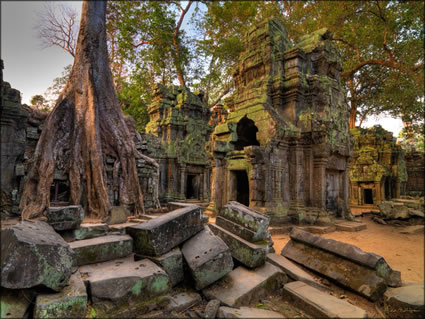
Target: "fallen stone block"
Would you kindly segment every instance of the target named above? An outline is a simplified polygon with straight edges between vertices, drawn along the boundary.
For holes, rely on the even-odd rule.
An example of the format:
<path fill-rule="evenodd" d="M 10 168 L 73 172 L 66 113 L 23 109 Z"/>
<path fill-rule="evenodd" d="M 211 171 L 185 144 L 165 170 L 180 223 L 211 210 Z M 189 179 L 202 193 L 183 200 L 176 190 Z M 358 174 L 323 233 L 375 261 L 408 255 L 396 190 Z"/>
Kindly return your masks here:
<path fill-rule="evenodd" d="M 283 285 L 287 282 L 287 276 L 278 268 L 266 262 L 263 266 L 250 270 L 241 266 L 235 269 L 217 282 L 206 288 L 202 292 L 203 294 L 208 300 L 217 299 L 224 305 L 230 307 L 237 307 L 250 304 L 252 302 L 257 302 L 263 298 L 274 294 L 278 294 Z"/>
<path fill-rule="evenodd" d="M 319 234 L 325 234 L 334 232 L 336 230 L 336 226 L 334 225 L 319 226 L 313 225 L 306 225 L 308 226 L 304 226 L 296 227 L 299 229 L 310 233 Z"/>
<path fill-rule="evenodd" d="M 85 286 L 81 278 L 79 271 L 72 275 L 66 287 L 61 292 L 50 294 L 41 294 L 37 296 L 35 304 L 34 315 L 35 318 L 82 318 L 85 316 L 87 309 L 87 302 L 88 298 Z"/>
<path fill-rule="evenodd" d="M 385 279 L 386 283 L 391 286 L 399 286 L 401 282 L 400 272 L 394 270 L 388 265 L 383 257 L 371 252 L 366 252 L 355 246 L 350 244 L 335 240 L 313 235 L 298 229 L 293 229 L 290 234 L 291 239 L 304 243 L 313 247 L 319 248 L 325 251 L 349 260 L 357 264 L 365 266 L 375 270 L 377 275 Z"/>
<path fill-rule="evenodd" d="M 79 205 L 71 205 L 73 206 L 53 207 L 49 207 L 47 212 L 47 216 L 48 222 L 55 230 L 60 231 L 73 229 L 77 229 L 80 225 L 84 218 L 84 209 Z"/>
<path fill-rule="evenodd" d="M 203 230 L 185 242 L 182 247 L 182 253 L 186 262 L 187 262 L 191 275 L 194 280 L 196 289 L 200 290 L 211 284 L 224 276 L 233 270 L 233 262 L 229 247 L 224 242 L 222 239 L 212 233 L 210 229 L 206 226 Z"/>
<path fill-rule="evenodd" d="M 258 212 L 250 208 L 235 201 L 231 201 L 220 210 L 219 216 L 245 228 L 255 233 L 252 241 L 259 241 L 266 240 L 269 235 L 268 228 L 270 221 L 269 217 Z M 231 231 L 231 229 L 227 229 Z"/>
<path fill-rule="evenodd" d="M 0 318 L 28 318 L 29 316 L 30 306 L 35 298 L 36 294 L 33 290 L 29 289 L 23 290 L 1 288 L 0 301 Z"/>
<path fill-rule="evenodd" d="M 336 230 L 339 231 L 355 232 L 367 229 L 367 225 L 363 223 L 348 221 L 342 221 L 344 222 L 339 222 L 335 224 Z"/>
<path fill-rule="evenodd" d="M 161 256 L 151 257 L 153 256 L 147 256 L 135 255 L 135 261 L 141 260 L 146 258 L 150 260 L 162 268 L 166 272 L 169 277 L 171 285 L 173 287 L 179 283 L 184 279 L 183 263 L 183 259 L 182 252 L 178 246 L 167 253 Z"/>
<path fill-rule="evenodd" d="M 409 215 L 411 216 L 415 216 L 425 218 L 425 215 L 423 209 L 422 211 L 417 209 L 409 209 Z"/>
<path fill-rule="evenodd" d="M 192 205 L 171 212 L 150 220 L 141 224 L 127 227 L 127 232 L 134 240 L 134 249 L 137 254 L 151 256 L 159 256 L 166 253 L 194 235 L 203 229 L 201 217 L 202 214 L 200 206 Z"/>
<path fill-rule="evenodd" d="M 106 261 L 127 256 L 132 253 L 133 245 L 133 241 L 131 237 L 127 235 L 106 235 L 108 236 L 97 237 L 95 238 L 77 241 L 70 243 L 70 246 L 75 253 L 76 257 L 76 262 L 78 266 Z"/>
<path fill-rule="evenodd" d="M 235 223 L 220 216 L 217 216 L 216 219 L 215 224 L 228 231 L 250 242 L 255 242 L 259 241 L 267 239 L 265 238 L 261 239 L 257 239 L 257 233 L 254 232 L 246 228 Z"/>
<path fill-rule="evenodd" d="M 367 312 L 364 310 L 351 304 L 346 301 L 340 299 L 325 293 L 300 281 L 295 281 L 286 284 L 284 287 L 284 296 L 294 303 L 299 308 L 313 316 L 324 318 L 367 318 Z"/>
<path fill-rule="evenodd" d="M 346 259 L 328 252 L 306 244 L 292 240 L 291 239 L 283 249 L 281 254 L 286 257 L 310 269 L 315 271 L 324 276 L 338 282 L 344 286 L 354 290 L 373 301 L 375 301 L 381 298 L 387 287 L 385 280 L 376 274 L 376 270 L 363 265 L 358 264 Z"/>
<path fill-rule="evenodd" d="M 121 206 L 112 206 L 107 217 L 103 221 L 109 225 L 126 223 L 130 214 L 130 213 L 125 207 Z"/>
<path fill-rule="evenodd" d="M 390 318 L 425 318 L 424 297 L 424 284 L 416 284 L 397 288 L 390 288 L 385 292 L 384 297 L 384 310 L 386 315 Z"/>
<path fill-rule="evenodd" d="M 63 239 L 50 225 L 44 222 L 29 222 L 25 221 L 1 231 L 1 286 L 7 288 L 16 289 L 29 288 L 41 285 L 59 291 L 65 287 L 71 275 L 75 255 L 68 244 Z"/>
<path fill-rule="evenodd" d="M 121 234 L 127 234 L 126 228 L 130 226 L 135 226 L 135 223 L 133 222 L 126 222 L 126 223 L 110 225 L 108 227 L 111 232 L 118 232 Z M 136 225 L 142 223 L 138 222 L 140 223 L 136 223 Z"/>
<path fill-rule="evenodd" d="M 399 233 L 406 234 L 424 234 L 424 225 L 416 225 L 414 226 L 408 226 L 399 231 L 401 232 Z"/>
<path fill-rule="evenodd" d="M 240 262 L 248 267 L 253 268 L 263 265 L 265 262 L 267 253 L 269 252 L 268 242 L 263 241 L 260 245 L 255 243 L 251 243 L 214 224 L 210 224 L 209 226 L 212 232 L 223 240 L 226 245 L 230 248 L 231 255 Z"/>
<path fill-rule="evenodd" d="M 183 312 L 188 309 L 195 305 L 199 304 L 202 300 L 201 295 L 193 291 L 185 291 L 183 292 L 177 293 L 170 296 L 169 300 L 169 304 L 165 307 L 165 310 L 170 312 L 173 311 L 179 312 Z"/>
<path fill-rule="evenodd" d="M 205 308 L 204 313 L 204 318 L 208 319 L 212 319 L 216 318 L 217 313 L 220 307 L 221 302 L 217 299 L 212 299 L 214 300 L 209 301 Z"/>
<path fill-rule="evenodd" d="M 94 309 L 98 318 L 109 317 L 133 317 L 137 314 L 146 313 L 153 310 L 166 299 L 164 296 L 170 289 L 170 285 L 168 275 L 157 265 L 147 259 L 135 261 L 132 255 L 128 257 L 95 264 L 87 265 L 80 267 L 80 272 L 89 285 Z"/>
<path fill-rule="evenodd" d="M 282 314 L 273 311 L 255 308 L 244 307 L 240 307 L 239 309 L 227 307 L 220 307 L 218 311 L 218 318 L 286 318 Z"/>
<path fill-rule="evenodd" d="M 272 253 L 268 253 L 267 256 L 267 262 L 268 262 L 277 267 L 287 274 L 288 277 L 294 281 L 301 281 L 306 283 L 314 287 L 323 291 L 328 291 L 327 287 L 314 280 L 314 278 L 297 265 L 285 257 L 284 256 Z"/>
<path fill-rule="evenodd" d="M 93 238 L 103 236 L 107 234 L 109 229 L 108 228 L 107 224 L 99 223 L 97 224 L 81 224 L 79 228 L 72 230 L 68 230 L 60 233 L 65 240 L 70 241 L 81 240 Z"/>

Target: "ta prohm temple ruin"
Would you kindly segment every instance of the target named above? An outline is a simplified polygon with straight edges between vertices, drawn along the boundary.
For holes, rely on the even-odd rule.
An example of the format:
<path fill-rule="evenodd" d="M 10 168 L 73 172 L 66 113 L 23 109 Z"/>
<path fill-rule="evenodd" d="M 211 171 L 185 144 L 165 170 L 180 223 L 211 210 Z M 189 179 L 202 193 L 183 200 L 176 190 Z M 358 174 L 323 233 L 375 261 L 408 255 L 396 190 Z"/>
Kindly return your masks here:
<path fill-rule="evenodd" d="M 245 40 L 245 51 L 241 55 L 234 75 L 235 89 L 232 97 L 226 99 L 226 106 L 229 110 L 226 121 L 217 125 L 212 135 L 209 147 L 212 160 L 211 208 L 218 211 L 229 201 L 237 201 L 275 217 L 286 217 L 296 223 L 317 218 L 322 212 L 329 211 L 344 217 L 348 210 L 349 182 L 349 162 L 352 144 L 348 124 L 348 109 L 344 90 L 340 82 L 341 62 L 338 52 L 331 43 L 329 31 L 323 29 L 303 37 L 293 46 L 288 39 L 285 28 L 278 19 L 270 19 L 250 29 Z"/>

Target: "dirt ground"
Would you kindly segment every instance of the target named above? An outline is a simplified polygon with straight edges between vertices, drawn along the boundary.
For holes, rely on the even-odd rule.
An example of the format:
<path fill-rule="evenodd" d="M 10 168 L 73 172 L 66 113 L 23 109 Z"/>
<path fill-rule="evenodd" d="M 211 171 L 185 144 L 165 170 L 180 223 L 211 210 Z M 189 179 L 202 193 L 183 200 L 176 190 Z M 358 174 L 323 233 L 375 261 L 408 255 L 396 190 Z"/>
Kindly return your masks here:
<path fill-rule="evenodd" d="M 401 272 L 401 277 L 403 282 L 424 282 L 424 233 L 408 235 L 400 233 L 401 227 L 397 227 L 389 225 L 383 225 L 373 222 L 370 215 L 365 215 L 362 217 L 356 217 L 357 220 L 367 224 L 367 229 L 357 232 L 349 232 L 337 231 L 327 234 L 322 234 L 321 236 L 341 241 L 355 245 L 365 251 L 372 252 L 382 256 L 391 267 Z M 289 240 L 289 234 L 271 236 L 273 237 L 275 252 L 279 254 Z"/>

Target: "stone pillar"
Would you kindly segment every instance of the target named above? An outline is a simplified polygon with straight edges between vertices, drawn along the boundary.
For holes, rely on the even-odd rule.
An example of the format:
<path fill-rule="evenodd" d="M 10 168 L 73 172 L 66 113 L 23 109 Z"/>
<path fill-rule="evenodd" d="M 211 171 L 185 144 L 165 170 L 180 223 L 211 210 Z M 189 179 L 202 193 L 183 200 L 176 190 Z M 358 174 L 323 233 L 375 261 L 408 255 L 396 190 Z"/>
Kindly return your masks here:
<path fill-rule="evenodd" d="M 312 201 L 313 188 L 313 183 L 312 179 L 313 175 L 313 162 L 312 147 L 309 145 L 304 145 L 303 151 L 304 153 L 304 169 L 305 167 L 304 173 L 305 171 L 304 178 L 304 200 L 307 205 L 310 206 Z"/>
<path fill-rule="evenodd" d="M 375 195 L 376 199 L 375 197 L 374 202 L 375 205 L 381 202 L 381 190 L 380 183 L 379 181 L 375 181 Z"/>
<path fill-rule="evenodd" d="M 213 215 L 215 216 L 223 206 L 223 202 L 224 192 L 226 188 L 225 181 L 225 169 L 224 165 L 225 163 L 224 158 L 214 157 L 211 163 L 212 167 L 211 178 L 211 189 L 210 187 L 211 195 L 211 200 L 208 209 L 214 211 Z"/>
<path fill-rule="evenodd" d="M 281 142 L 278 147 L 279 147 L 280 152 L 282 160 L 281 162 L 282 166 L 282 182 L 281 180 L 282 187 L 281 191 L 282 193 L 281 198 L 285 201 L 289 203 L 291 197 L 290 196 L 290 184 L 289 174 L 288 153 L 288 143 L 284 142 Z"/>
<path fill-rule="evenodd" d="M 326 209 L 326 168 L 328 163 L 328 159 L 319 157 L 320 158 L 314 158 L 313 163 L 313 189 L 314 187 L 313 198 L 314 206 L 322 209 Z"/>
<path fill-rule="evenodd" d="M 349 207 L 350 199 L 350 178 L 349 180 L 350 174 L 350 169 L 348 163 L 349 162 L 346 162 L 346 166 L 344 171 L 342 173 L 342 186 L 341 184 L 342 190 L 343 210 L 342 215 L 343 213 L 343 217 L 347 216 L 351 211 L 350 210 L 350 205 Z"/>
<path fill-rule="evenodd" d="M 186 198 L 185 194 L 186 186 L 186 179 L 187 181 L 186 174 L 186 164 L 181 164 L 180 171 L 180 197 L 181 199 L 185 199 Z"/>
<path fill-rule="evenodd" d="M 297 143 L 290 146 L 290 176 L 291 202 L 291 206 L 295 206 L 299 207 L 304 205 L 304 155 L 302 146 Z"/>

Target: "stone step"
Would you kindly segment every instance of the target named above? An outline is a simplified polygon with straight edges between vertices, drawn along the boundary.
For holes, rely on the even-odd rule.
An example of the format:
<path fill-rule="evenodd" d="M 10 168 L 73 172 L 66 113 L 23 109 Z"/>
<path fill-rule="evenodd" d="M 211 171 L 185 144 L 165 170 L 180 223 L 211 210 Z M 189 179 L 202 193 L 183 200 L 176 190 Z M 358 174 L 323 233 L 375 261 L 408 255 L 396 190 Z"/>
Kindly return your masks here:
<path fill-rule="evenodd" d="M 282 314 L 273 311 L 255 308 L 244 307 L 240 307 L 239 309 L 227 307 L 220 307 L 218 313 L 218 318 L 286 318 Z"/>
<path fill-rule="evenodd" d="M 257 233 L 250 230 L 231 221 L 220 216 L 217 216 L 215 222 L 216 225 L 250 242 L 254 242 L 264 240 L 267 238 L 257 238 Z"/>
<path fill-rule="evenodd" d="M 131 226 L 127 227 L 127 232 L 134 240 L 134 248 L 136 253 L 142 255 L 155 256 L 159 256 L 166 253 L 194 235 L 203 229 L 201 207 L 194 205 L 184 208 L 178 209 L 138 225 Z"/>
<path fill-rule="evenodd" d="M 136 313 L 138 314 L 150 311 L 149 306 L 157 303 L 161 301 L 160 296 L 164 296 L 170 289 L 169 277 L 161 268 L 151 261 L 147 259 L 134 261 L 134 255 L 128 257 L 84 266 L 80 267 L 80 272 L 85 281 L 89 285 L 94 309 L 98 318 L 107 317 L 134 317 Z"/>
<path fill-rule="evenodd" d="M 85 286 L 78 271 L 72 275 L 66 287 L 60 292 L 51 294 L 45 293 L 38 295 L 36 299 L 34 311 L 34 318 L 82 318 L 85 316 L 87 308 L 88 297 Z"/>
<path fill-rule="evenodd" d="M 272 264 L 279 268 L 286 273 L 288 277 L 294 281 L 301 281 L 306 283 L 314 287 L 323 291 L 328 291 L 328 288 L 320 283 L 314 280 L 314 278 L 300 267 L 285 257 L 281 255 L 269 253 L 267 256 L 267 261 Z"/>
<path fill-rule="evenodd" d="M 175 293 L 171 295 L 170 296 L 169 300 L 170 300 L 169 304 L 165 307 L 165 310 L 170 312 L 172 311 L 179 312 L 183 312 L 189 308 L 201 302 L 202 300 L 201 295 L 193 291 L 185 291 L 183 292 Z"/>
<path fill-rule="evenodd" d="M 350 221 L 342 220 L 336 220 L 335 223 L 336 230 L 339 231 L 356 232 L 367 229 L 367 225 L 364 223 Z"/>
<path fill-rule="evenodd" d="M 108 226 L 110 231 L 118 232 L 121 234 L 127 234 L 126 229 L 127 227 L 132 226 L 138 225 L 142 223 L 139 222 L 139 223 L 132 222 L 134 221 L 129 221 L 129 222 L 118 224 L 110 225 Z"/>
<path fill-rule="evenodd" d="M 102 223 L 99 223 L 95 224 L 81 224 L 79 228 L 72 230 L 68 230 L 60 233 L 63 237 L 65 240 L 70 241 L 81 240 L 93 238 L 103 236 L 107 234 L 109 230 L 107 224 Z"/>
<path fill-rule="evenodd" d="M 191 275 L 195 282 L 195 289 L 200 290 L 211 284 L 224 276 L 233 270 L 233 259 L 229 248 L 220 237 L 213 234 L 207 225 L 203 230 L 185 242 L 182 247 L 182 253 L 190 271 Z"/>
<path fill-rule="evenodd" d="M 412 285 L 396 288 L 388 288 L 384 295 L 384 307 L 385 313 L 388 317 L 399 318 L 425 318 L 424 293 L 424 284 L 417 283 Z"/>
<path fill-rule="evenodd" d="M 307 226 L 297 226 L 296 228 L 306 231 L 310 233 L 319 234 L 325 234 L 334 232 L 336 230 L 336 226 L 332 225 L 325 226 L 309 225 Z"/>
<path fill-rule="evenodd" d="M 70 245 L 71 249 L 76 253 L 76 262 L 78 266 L 102 262 L 127 256 L 132 253 L 133 247 L 133 241 L 131 237 L 127 235 L 109 235 L 90 239 L 71 242 Z"/>
<path fill-rule="evenodd" d="M 242 266 L 238 267 L 217 282 L 206 288 L 202 292 L 207 299 L 219 299 L 223 305 L 230 307 L 237 307 L 250 304 L 252 302 L 257 302 L 263 298 L 279 292 L 281 288 L 287 281 L 287 275 L 274 265 L 266 262 L 264 265 L 253 270 L 250 270 Z"/>
<path fill-rule="evenodd" d="M 261 242 L 265 244 L 260 245 L 253 243 L 249 242 L 214 224 L 208 224 L 213 233 L 222 239 L 230 249 L 232 256 L 244 265 L 248 267 L 253 268 L 263 265 L 265 262 L 267 253 L 269 252 L 268 242 Z"/>
<path fill-rule="evenodd" d="M 367 313 L 366 311 L 347 302 L 325 293 L 301 281 L 295 281 L 286 284 L 284 287 L 284 297 L 288 298 L 290 302 L 294 302 L 297 307 L 315 317 L 332 318 L 367 318 Z"/>

